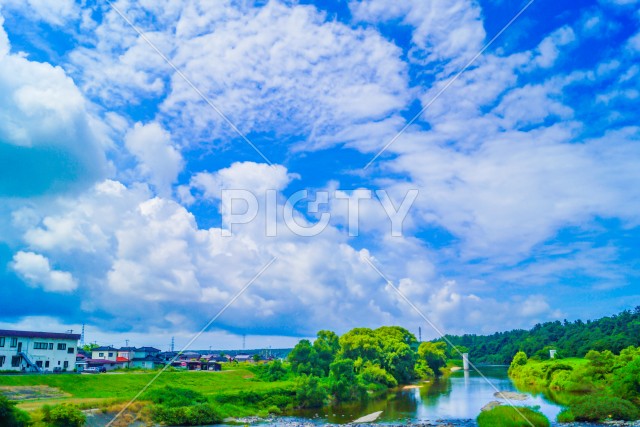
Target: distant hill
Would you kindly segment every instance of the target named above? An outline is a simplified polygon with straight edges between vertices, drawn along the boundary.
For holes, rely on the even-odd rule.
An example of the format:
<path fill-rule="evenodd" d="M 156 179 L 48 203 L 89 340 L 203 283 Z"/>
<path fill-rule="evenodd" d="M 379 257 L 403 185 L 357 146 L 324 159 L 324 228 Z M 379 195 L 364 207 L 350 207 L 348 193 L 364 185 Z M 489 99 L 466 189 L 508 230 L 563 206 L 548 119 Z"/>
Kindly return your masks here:
<path fill-rule="evenodd" d="M 582 357 L 591 349 L 602 351 L 607 349 L 616 353 L 629 346 L 640 346 L 640 305 L 632 311 L 627 310 L 615 315 L 591 321 L 562 322 L 558 321 L 535 325 L 531 330 L 514 330 L 485 336 L 470 334 L 459 336 L 446 335 L 454 345 L 468 347 L 470 359 L 473 363 L 496 364 L 508 364 L 517 351 L 523 350 L 528 356 L 548 357 L 548 349 L 553 348 L 557 350 L 559 355 L 563 357 Z M 440 339 L 433 341 L 444 341 Z"/>

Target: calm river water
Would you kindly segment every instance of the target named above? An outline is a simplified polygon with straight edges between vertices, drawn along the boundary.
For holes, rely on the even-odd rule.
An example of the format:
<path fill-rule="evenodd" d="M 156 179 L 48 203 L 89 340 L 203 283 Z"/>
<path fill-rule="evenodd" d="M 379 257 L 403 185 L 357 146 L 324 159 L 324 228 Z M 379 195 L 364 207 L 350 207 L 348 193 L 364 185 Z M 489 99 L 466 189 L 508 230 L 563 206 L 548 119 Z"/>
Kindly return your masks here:
<path fill-rule="evenodd" d="M 529 395 L 528 400 L 513 402 L 522 406 L 537 406 L 552 422 L 553 426 L 559 425 L 555 420 L 562 407 L 542 395 L 529 393 L 517 389 L 507 375 L 507 366 L 480 366 L 484 378 L 476 372 L 458 371 L 446 379 L 424 383 L 422 387 L 411 389 L 401 389 L 389 392 L 385 397 L 365 404 L 349 405 L 311 410 L 297 411 L 292 417 L 280 417 L 258 424 L 263 427 L 301 427 L 309 425 L 320 426 L 324 424 L 345 424 L 371 413 L 383 411 L 376 424 L 386 425 L 428 425 L 466 427 L 477 426 L 475 420 L 484 405 L 492 401 L 502 401 L 494 396 L 495 391 L 516 391 Z M 571 423 L 571 427 L 593 426 L 593 424 Z"/>
<path fill-rule="evenodd" d="M 300 411 L 296 415 L 305 418 L 310 418 L 330 423 L 347 423 L 367 414 L 379 411 L 383 411 L 378 421 L 383 423 L 414 422 L 434 422 L 438 420 L 450 421 L 475 419 L 483 406 L 492 401 L 501 401 L 493 395 L 497 391 L 517 391 L 507 374 L 507 366 L 484 366 L 479 368 L 485 377 L 484 378 L 474 371 L 468 372 L 458 371 L 446 379 L 426 383 L 420 388 L 401 390 L 389 393 L 385 398 L 362 405 L 348 405 L 320 410 Z M 539 406 L 541 411 L 550 419 L 554 421 L 561 407 L 542 396 L 529 394 L 529 400 L 513 403 L 531 406 Z"/>

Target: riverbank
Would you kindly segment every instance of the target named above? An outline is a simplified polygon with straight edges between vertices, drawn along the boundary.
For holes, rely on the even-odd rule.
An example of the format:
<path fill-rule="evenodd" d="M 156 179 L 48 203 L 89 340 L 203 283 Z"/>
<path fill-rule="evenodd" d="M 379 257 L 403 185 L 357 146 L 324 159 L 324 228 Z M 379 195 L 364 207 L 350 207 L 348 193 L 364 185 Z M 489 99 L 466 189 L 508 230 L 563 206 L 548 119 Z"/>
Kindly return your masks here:
<path fill-rule="evenodd" d="M 579 421 L 610 421 L 615 425 L 637 425 L 640 418 L 640 392 L 638 388 L 640 367 L 640 349 L 629 347 L 616 355 L 609 351 L 589 351 L 584 358 L 558 358 L 547 360 L 529 360 L 524 352 L 517 353 L 509 369 L 509 376 L 520 389 L 533 390 L 544 393 L 563 405 L 565 409 L 558 415 L 558 421 L 568 422 Z"/>

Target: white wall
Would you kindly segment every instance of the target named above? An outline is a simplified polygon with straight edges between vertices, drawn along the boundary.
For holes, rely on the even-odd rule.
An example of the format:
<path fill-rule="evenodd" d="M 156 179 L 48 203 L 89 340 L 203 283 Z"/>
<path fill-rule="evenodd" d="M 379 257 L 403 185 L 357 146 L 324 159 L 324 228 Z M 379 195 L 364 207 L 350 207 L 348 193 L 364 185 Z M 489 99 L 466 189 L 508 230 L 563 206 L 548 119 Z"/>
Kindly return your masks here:
<path fill-rule="evenodd" d="M 18 337 L 5 337 L 4 346 L 0 346 L 0 360 L 4 357 L 4 363 L 0 366 L 0 370 L 11 370 L 20 371 L 24 366 L 27 370 L 31 370 L 23 360 L 18 367 L 11 367 L 12 356 L 18 356 L 18 346 L 21 342 L 22 346 L 21 351 L 25 353 L 34 364 L 41 361 L 42 369 L 51 371 L 55 368 L 65 369 L 65 361 L 67 370 L 71 371 L 75 368 L 78 340 L 46 338 Z M 36 343 L 47 343 L 46 349 L 35 349 Z M 12 338 L 17 338 L 16 346 L 11 348 L 11 342 Z M 57 350 L 59 344 L 63 345 L 64 349 Z M 73 348 L 73 353 L 69 353 L 69 348 Z M 50 344 L 53 344 L 53 349 L 49 349 Z M 3 343 L 0 338 L 0 345 Z"/>

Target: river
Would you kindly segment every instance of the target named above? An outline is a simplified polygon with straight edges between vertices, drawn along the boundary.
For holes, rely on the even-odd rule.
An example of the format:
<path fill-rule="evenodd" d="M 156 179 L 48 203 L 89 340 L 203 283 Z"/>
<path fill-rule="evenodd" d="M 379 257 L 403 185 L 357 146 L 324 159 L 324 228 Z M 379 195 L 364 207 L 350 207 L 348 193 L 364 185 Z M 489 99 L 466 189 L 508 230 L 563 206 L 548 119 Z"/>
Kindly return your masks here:
<path fill-rule="evenodd" d="M 483 373 L 458 371 L 446 378 L 421 384 L 420 388 L 393 390 L 380 399 L 361 404 L 343 405 L 318 409 L 297 411 L 294 417 L 283 417 L 264 424 L 272 426 L 279 426 L 307 424 L 345 424 L 371 413 L 382 411 L 376 423 L 391 424 L 476 426 L 475 419 L 483 406 L 492 401 L 505 401 L 494 396 L 495 391 L 517 391 L 528 395 L 528 399 L 513 403 L 524 406 L 536 406 L 552 421 L 552 425 L 559 425 L 554 422 L 562 407 L 541 394 L 533 394 L 516 388 L 507 375 L 507 366 L 483 366 L 478 368 Z M 593 424 L 571 423 L 572 426 L 588 426 Z"/>

